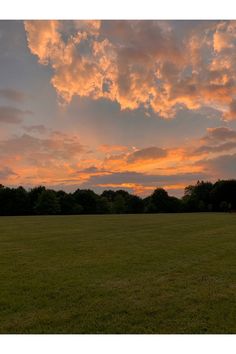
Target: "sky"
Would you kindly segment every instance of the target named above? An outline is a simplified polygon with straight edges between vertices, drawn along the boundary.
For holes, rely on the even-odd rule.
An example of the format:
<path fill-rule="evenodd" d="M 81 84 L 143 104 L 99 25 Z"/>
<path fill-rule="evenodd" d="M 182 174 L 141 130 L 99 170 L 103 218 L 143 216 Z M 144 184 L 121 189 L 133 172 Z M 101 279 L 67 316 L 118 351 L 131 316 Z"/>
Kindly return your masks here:
<path fill-rule="evenodd" d="M 0 20 L 0 183 L 6 186 L 23 186 L 27 189 L 40 184 L 58 190 L 74 191 L 78 188 L 88 188 L 100 193 L 106 189 L 123 189 L 141 196 L 149 195 L 157 187 L 165 188 L 170 195 L 183 196 L 184 187 L 202 180 L 214 182 L 219 179 L 236 178 L 236 21 L 102 21 L 98 20 L 58 21 L 8 21 Z"/>

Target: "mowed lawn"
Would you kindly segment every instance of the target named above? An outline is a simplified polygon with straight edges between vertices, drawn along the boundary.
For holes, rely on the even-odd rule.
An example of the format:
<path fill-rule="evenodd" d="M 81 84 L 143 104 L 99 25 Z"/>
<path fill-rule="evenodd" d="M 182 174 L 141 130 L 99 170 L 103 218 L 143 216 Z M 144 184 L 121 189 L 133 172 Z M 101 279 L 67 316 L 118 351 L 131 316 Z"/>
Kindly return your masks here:
<path fill-rule="evenodd" d="M 0 217 L 0 333 L 156 333 L 236 333 L 236 214 L 195 213 L 197 214 L 180 214 L 69 216 Z"/>

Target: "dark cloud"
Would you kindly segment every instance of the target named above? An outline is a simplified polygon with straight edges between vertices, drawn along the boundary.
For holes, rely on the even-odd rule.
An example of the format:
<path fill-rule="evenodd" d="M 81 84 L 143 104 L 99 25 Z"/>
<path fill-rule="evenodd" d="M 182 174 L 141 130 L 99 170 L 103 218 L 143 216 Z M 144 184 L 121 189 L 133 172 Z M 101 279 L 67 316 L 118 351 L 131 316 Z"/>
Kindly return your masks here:
<path fill-rule="evenodd" d="M 21 122 L 25 116 L 33 114 L 32 113 L 32 112 L 28 110 L 22 110 L 14 107 L 8 106 L 0 106 L 0 122 L 5 123 L 13 124 L 17 124 L 21 123 Z"/>
<path fill-rule="evenodd" d="M 157 159 L 159 159 L 167 156 L 167 151 L 161 148 L 157 147 L 146 147 L 148 148 L 141 149 L 134 152 L 129 155 L 127 159 L 127 162 L 131 162 L 130 163 L 142 160 Z"/>
<path fill-rule="evenodd" d="M 227 141 L 236 140 L 236 131 L 232 129 L 225 127 L 218 127 L 216 128 L 208 128 L 207 130 L 207 134 L 200 140 L 210 143 L 218 143 L 223 141 Z"/>
<path fill-rule="evenodd" d="M 232 150 L 236 148 L 236 131 L 227 127 L 219 127 L 215 128 L 208 128 L 207 130 L 207 134 L 200 139 L 200 141 L 201 145 L 191 153 L 189 154 L 192 155 L 204 154 L 213 153 L 220 153 L 226 151 Z"/>
<path fill-rule="evenodd" d="M 196 163 L 197 165 L 201 165 L 204 169 L 205 173 L 209 173 L 215 178 L 236 178 L 236 154 L 231 154 L 229 155 L 222 155 L 213 159 L 203 160 Z"/>
<path fill-rule="evenodd" d="M 88 181 L 85 182 L 85 185 L 90 185 L 95 186 L 101 184 L 107 184 L 105 185 L 114 184 L 130 183 L 149 184 L 161 184 L 170 183 L 194 181 L 206 178 L 206 175 L 199 173 L 183 173 L 171 175 L 162 175 L 148 174 L 128 171 L 126 172 L 121 172 L 113 173 L 102 175 L 91 176 Z"/>
<path fill-rule="evenodd" d="M 226 151 L 228 151 L 236 148 L 236 141 L 234 142 L 229 142 L 215 146 L 208 145 L 204 145 L 200 147 L 194 151 L 194 154 L 199 155 L 197 154 L 208 153 L 216 153 Z"/>
<path fill-rule="evenodd" d="M 17 90 L 11 89 L 0 89 L 0 98 L 3 98 L 14 102 L 19 103 L 23 102 L 26 98 L 26 95 L 22 92 Z"/>
<path fill-rule="evenodd" d="M 94 166 L 90 166 L 90 167 L 77 171 L 76 174 L 81 173 L 92 173 L 103 172 L 103 170 L 99 169 L 98 168 Z"/>

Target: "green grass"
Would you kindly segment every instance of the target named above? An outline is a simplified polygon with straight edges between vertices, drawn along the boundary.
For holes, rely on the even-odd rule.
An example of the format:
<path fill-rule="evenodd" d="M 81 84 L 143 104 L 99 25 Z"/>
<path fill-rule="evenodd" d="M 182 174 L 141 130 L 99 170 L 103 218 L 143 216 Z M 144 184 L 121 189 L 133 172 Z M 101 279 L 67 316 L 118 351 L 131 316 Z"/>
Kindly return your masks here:
<path fill-rule="evenodd" d="M 114 215 L 104 216 L 68 216 L 0 217 L 0 333 L 236 333 L 236 214 L 201 214 Z"/>

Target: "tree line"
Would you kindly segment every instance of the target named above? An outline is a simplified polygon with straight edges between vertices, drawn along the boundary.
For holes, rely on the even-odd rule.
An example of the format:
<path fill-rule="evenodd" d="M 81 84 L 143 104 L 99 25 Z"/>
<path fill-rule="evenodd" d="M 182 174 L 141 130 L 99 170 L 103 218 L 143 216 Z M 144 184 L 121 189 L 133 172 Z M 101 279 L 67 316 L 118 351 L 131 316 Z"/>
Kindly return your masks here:
<path fill-rule="evenodd" d="M 27 190 L 21 186 L 17 188 L 13 188 L 5 187 L 0 184 L 0 215 L 54 215 L 58 214 L 62 215 L 79 214 L 110 214 L 133 213 L 162 213 L 191 212 L 219 212 L 236 211 L 236 180 L 219 180 L 215 183 L 199 181 L 194 185 L 190 185 L 185 188 L 185 192 L 183 198 L 178 198 L 171 196 L 162 188 L 157 188 L 150 196 L 143 198 L 129 193 L 123 190 L 105 190 L 100 196 L 90 189 L 78 189 L 72 193 L 67 193 L 61 190 L 57 191 L 40 186 Z"/>

